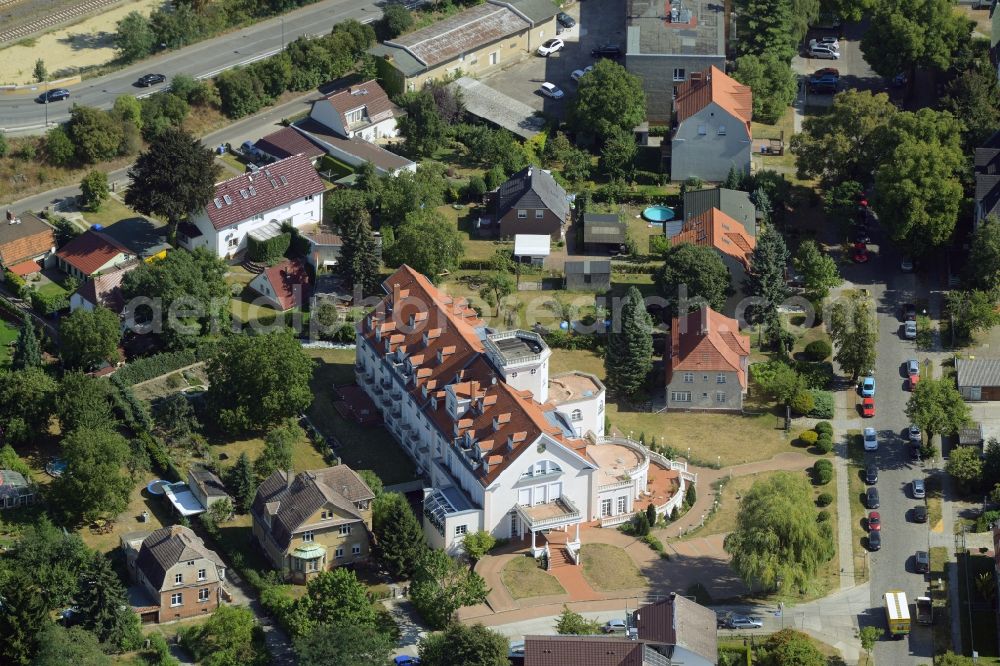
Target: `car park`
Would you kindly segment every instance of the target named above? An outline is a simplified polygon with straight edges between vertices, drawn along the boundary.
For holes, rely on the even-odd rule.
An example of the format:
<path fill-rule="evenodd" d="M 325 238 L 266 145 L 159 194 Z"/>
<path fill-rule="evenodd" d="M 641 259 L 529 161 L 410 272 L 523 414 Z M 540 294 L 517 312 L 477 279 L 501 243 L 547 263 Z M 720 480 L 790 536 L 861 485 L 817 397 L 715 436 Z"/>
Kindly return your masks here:
<path fill-rule="evenodd" d="M 916 551 L 914 558 L 914 570 L 918 573 L 925 573 L 929 572 L 929 553 L 926 551 Z"/>
<path fill-rule="evenodd" d="M 591 50 L 591 56 L 597 58 L 617 58 L 621 57 L 622 53 L 621 47 L 614 44 L 605 44 Z"/>
<path fill-rule="evenodd" d="M 762 622 L 757 618 L 742 616 L 733 616 L 730 620 L 727 626 L 731 629 L 759 629 L 763 627 Z"/>
<path fill-rule="evenodd" d="M 914 479 L 911 484 L 911 490 L 913 498 L 918 499 L 923 499 L 926 497 L 926 493 L 924 481 L 921 479 Z"/>
<path fill-rule="evenodd" d="M 911 424 L 907 430 L 907 434 L 910 442 L 919 445 L 922 443 L 922 432 L 920 428 L 916 424 Z"/>
<path fill-rule="evenodd" d="M 594 70 L 594 65 L 590 65 L 583 69 L 579 69 L 575 70 L 571 73 L 570 77 L 573 81 L 578 83 L 582 77 Z"/>
<path fill-rule="evenodd" d="M 912 509 L 911 515 L 913 522 L 920 523 L 927 523 L 927 507 L 921 504 L 917 506 Z"/>
<path fill-rule="evenodd" d="M 837 37 L 833 36 L 825 36 L 820 38 L 810 39 L 809 44 L 810 48 L 818 46 L 826 46 L 839 52 L 840 45 Z"/>
<path fill-rule="evenodd" d="M 866 427 L 863 431 L 864 450 L 869 451 L 876 451 L 878 448 L 877 433 L 874 427 Z"/>
<path fill-rule="evenodd" d="M 905 321 L 903 328 L 903 336 L 905 339 L 912 340 L 916 339 L 917 335 L 917 326 L 915 321 Z"/>
<path fill-rule="evenodd" d="M 42 93 L 36 100 L 40 102 L 48 102 L 61 101 L 70 98 L 70 90 L 63 88 L 55 88 Z"/>
<path fill-rule="evenodd" d="M 162 74 L 146 74 L 138 79 L 136 85 L 140 87 L 146 87 L 165 82 L 167 77 Z"/>
<path fill-rule="evenodd" d="M 610 620 L 603 625 L 601 629 L 603 633 L 626 633 L 628 628 L 625 619 L 616 619 L 614 620 Z"/>
<path fill-rule="evenodd" d="M 831 46 L 822 44 L 816 44 L 809 47 L 807 53 L 809 58 L 824 59 L 839 59 L 840 57 L 839 51 L 832 48 Z"/>
<path fill-rule="evenodd" d="M 877 488 L 873 487 L 869 487 L 866 491 L 866 496 L 865 501 L 867 508 L 871 510 L 878 509 L 880 504 L 879 501 L 879 494 Z"/>
<path fill-rule="evenodd" d="M 576 24 L 576 20 L 571 16 L 564 12 L 560 12 L 556 15 L 556 19 L 559 25 L 567 29 L 573 28 Z"/>
<path fill-rule="evenodd" d="M 870 485 L 877 483 L 878 479 L 878 471 L 877 466 L 873 463 L 869 463 L 865 469 L 865 482 Z"/>
<path fill-rule="evenodd" d="M 863 397 L 875 396 L 875 380 L 874 376 L 870 375 L 862 378 L 860 385 L 860 392 Z"/>
<path fill-rule="evenodd" d="M 556 38 L 552 38 L 542 43 L 537 50 L 537 54 L 541 56 L 546 57 L 564 48 L 565 43 L 562 39 Z"/>
<path fill-rule="evenodd" d="M 880 531 L 881 527 L 880 514 L 876 511 L 872 511 L 868 513 L 867 522 L 867 526 L 869 531 Z"/>
<path fill-rule="evenodd" d="M 880 550 L 881 546 L 881 542 L 880 531 L 873 532 L 868 532 L 868 549 L 871 551 L 876 551 Z"/>
<path fill-rule="evenodd" d="M 871 418 L 875 416 L 876 411 L 875 406 L 875 402 L 873 397 L 866 397 L 862 399 L 862 416 L 865 418 Z"/>
<path fill-rule="evenodd" d="M 916 359 L 911 359 L 906 362 L 906 370 L 908 378 L 909 389 L 912 391 L 914 387 L 918 384 L 920 377 L 919 363 Z"/>
<path fill-rule="evenodd" d="M 553 84 L 549 82 L 545 82 L 539 87 L 539 92 L 543 95 L 553 99 L 562 99 L 564 95 L 563 91 Z"/>

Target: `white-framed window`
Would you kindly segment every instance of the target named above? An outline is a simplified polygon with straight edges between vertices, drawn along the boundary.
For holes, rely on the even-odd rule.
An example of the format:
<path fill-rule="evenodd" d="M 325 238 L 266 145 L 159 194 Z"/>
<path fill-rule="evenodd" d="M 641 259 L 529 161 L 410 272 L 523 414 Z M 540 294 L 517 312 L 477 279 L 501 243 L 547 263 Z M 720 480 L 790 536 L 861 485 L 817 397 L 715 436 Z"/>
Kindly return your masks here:
<path fill-rule="evenodd" d="M 355 555 L 360 555 L 361 553 L 361 546 L 358 544 L 356 544 L 352 546 L 352 554 Z"/>
<path fill-rule="evenodd" d="M 673 81 L 682 81 L 686 80 L 686 70 L 683 68 L 674 68 L 673 73 Z"/>
<path fill-rule="evenodd" d="M 579 409 L 574 409 L 571 414 L 571 421 L 582 421 L 582 411 Z"/>
<path fill-rule="evenodd" d="M 321 519 L 328 519 L 333 517 L 333 512 L 328 510 L 323 510 L 321 513 Z"/>
<path fill-rule="evenodd" d="M 209 601 L 210 597 L 210 590 L 207 588 L 199 589 L 198 595 L 198 599 L 199 603 L 203 603 Z"/>
<path fill-rule="evenodd" d="M 627 509 L 627 496 L 622 495 L 617 498 L 617 515 L 621 514 L 626 513 Z"/>
<path fill-rule="evenodd" d="M 685 372 L 684 374 L 683 372 L 683 382 L 686 383 L 693 383 L 694 379 L 692 378 L 694 377 L 693 373 L 689 372 Z"/>
<path fill-rule="evenodd" d="M 703 124 L 702 124 L 698 126 L 698 134 L 701 135 L 707 135 L 707 126 Z"/>
<path fill-rule="evenodd" d="M 601 517 L 607 517 L 611 516 L 612 508 L 612 499 L 603 499 L 601 503 Z"/>
<path fill-rule="evenodd" d="M 604 411 L 604 404 L 602 401 L 598 406 L 598 414 L 602 414 Z"/>
<path fill-rule="evenodd" d="M 231 238 L 233 239 L 229 239 L 227 243 L 227 247 L 232 248 L 236 248 L 239 244 L 239 239 L 237 238 Z"/>
<path fill-rule="evenodd" d="M 175 585 L 183 584 L 183 575 L 182 573 L 179 573 L 175 574 Z"/>
<path fill-rule="evenodd" d="M 718 128 L 718 135 L 722 136 L 726 135 L 726 129 L 725 125 L 720 125 Z"/>
<path fill-rule="evenodd" d="M 197 574 L 197 578 L 199 581 L 203 581 L 207 579 L 207 573 L 206 569 L 199 569 Z"/>
<path fill-rule="evenodd" d="M 517 217 L 520 219 L 526 219 L 527 217 L 527 210 L 523 209 L 518 209 L 517 213 Z"/>
<path fill-rule="evenodd" d="M 360 122 L 363 120 L 365 108 L 363 107 L 358 109 L 350 111 L 345 114 L 347 119 L 348 124 L 351 124 Z"/>
<path fill-rule="evenodd" d="M 671 402 L 691 402 L 692 395 L 690 391 L 671 391 Z"/>
<path fill-rule="evenodd" d="M 335 551 L 335 557 L 339 559 L 344 557 L 344 549 L 342 548 L 337 548 Z"/>
<path fill-rule="evenodd" d="M 183 593 L 175 593 L 171 595 L 170 605 L 173 607 L 181 606 L 183 603 Z"/>
<path fill-rule="evenodd" d="M 311 531 L 307 531 L 302 534 L 302 540 L 305 542 L 313 542 L 314 540 L 314 533 Z"/>
<path fill-rule="evenodd" d="M 467 525 L 457 525 L 454 531 L 456 537 L 461 536 L 465 536 L 467 533 Z"/>
<path fill-rule="evenodd" d="M 726 384 L 727 381 L 725 373 L 718 373 L 717 376 L 716 380 L 717 384 Z"/>
<path fill-rule="evenodd" d="M 716 402 L 723 404 L 727 402 L 727 394 L 721 390 L 716 393 Z"/>
<path fill-rule="evenodd" d="M 321 562 L 320 558 L 315 558 L 306 561 L 306 571 L 311 572 L 319 571 Z"/>
<path fill-rule="evenodd" d="M 544 217 L 544 210 L 542 209 L 536 209 L 535 212 L 535 218 L 538 219 L 543 219 Z"/>
<path fill-rule="evenodd" d="M 339 534 L 342 535 L 349 535 L 351 532 L 351 525 L 341 525 L 339 528 Z"/>
<path fill-rule="evenodd" d="M 490 65 L 496 65 L 498 62 L 498 52 L 493 52 L 489 54 L 489 59 Z"/>

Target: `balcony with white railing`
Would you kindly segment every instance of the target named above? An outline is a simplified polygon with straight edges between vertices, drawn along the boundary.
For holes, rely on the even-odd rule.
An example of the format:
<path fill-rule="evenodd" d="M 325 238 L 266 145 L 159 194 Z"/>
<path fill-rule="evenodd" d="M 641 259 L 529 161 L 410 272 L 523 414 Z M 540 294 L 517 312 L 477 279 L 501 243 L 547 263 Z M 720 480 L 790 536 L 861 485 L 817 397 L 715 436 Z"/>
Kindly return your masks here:
<path fill-rule="evenodd" d="M 560 497 L 553 501 L 529 506 L 518 504 L 515 507 L 525 526 L 533 531 L 556 527 L 560 527 L 580 522 L 582 517 L 580 510 L 566 497 Z"/>

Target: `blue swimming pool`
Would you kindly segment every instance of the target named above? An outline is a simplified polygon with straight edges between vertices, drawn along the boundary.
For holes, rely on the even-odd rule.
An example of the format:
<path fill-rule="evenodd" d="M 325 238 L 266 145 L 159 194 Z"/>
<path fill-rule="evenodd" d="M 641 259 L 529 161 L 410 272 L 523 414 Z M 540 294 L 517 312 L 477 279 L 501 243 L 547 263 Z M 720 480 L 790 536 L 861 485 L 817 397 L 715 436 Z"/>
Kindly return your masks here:
<path fill-rule="evenodd" d="M 665 206 L 649 206 L 642 213 L 643 218 L 651 222 L 662 223 L 673 219 L 675 214 L 672 208 Z"/>

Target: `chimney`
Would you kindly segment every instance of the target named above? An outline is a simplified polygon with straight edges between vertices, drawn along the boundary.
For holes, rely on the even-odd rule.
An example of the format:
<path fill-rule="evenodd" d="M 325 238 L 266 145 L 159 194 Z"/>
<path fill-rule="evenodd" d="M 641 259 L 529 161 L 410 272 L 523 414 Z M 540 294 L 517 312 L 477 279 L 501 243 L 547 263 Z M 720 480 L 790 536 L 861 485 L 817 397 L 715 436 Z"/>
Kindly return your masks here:
<path fill-rule="evenodd" d="M 294 471 L 290 469 L 285 471 L 286 479 L 286 489 L 290 490 L 294 480 Z"/>
<path fill-rule="evenodd" d="M 700 334 L 704 336 L 709 333 L 709 323 L 708 306 L 703 306 L 700 310 L 699 316 Z"/>

